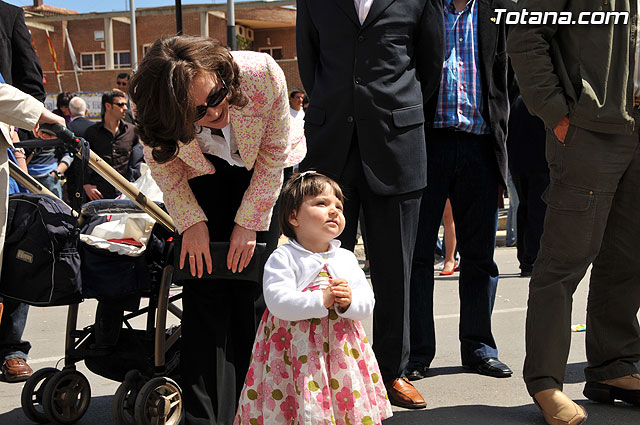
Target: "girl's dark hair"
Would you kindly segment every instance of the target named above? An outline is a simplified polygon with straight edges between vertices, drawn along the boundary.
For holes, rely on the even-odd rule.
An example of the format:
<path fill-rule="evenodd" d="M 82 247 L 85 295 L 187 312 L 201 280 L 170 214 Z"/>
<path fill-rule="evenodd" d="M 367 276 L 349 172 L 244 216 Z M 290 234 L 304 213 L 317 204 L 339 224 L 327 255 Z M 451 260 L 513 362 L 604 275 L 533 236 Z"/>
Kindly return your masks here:
<path fill-rule="evenodd" d="M 195 138 L 196 130 L 194 123 L 196 107 L 191 89 L 191 83 L 196 76 L 202 73 L 216 74 L 224 80 L 229 89 L 228 101 L 230 105 L 241 109 L 248 103 L 248 99 L 240 87 L 239 69 L 228 48 L 216 40 L 195 36 L 179 35 L 162 37 L 155 42 L 144 57 L 137 72 L 131 78 L 128 88 L 130 96 L 136 108 L 136 125 L 140 137 L 144 144 L 152 148 L 153 159 L 158 162 L 166 162 L 177 155 L 180 143 L 188 143 Z"/>
<path fill-rule="evenodd" d="M 282 190 L 279 201 L 278 219 L 281 230 L 284 235 L 291 239 L 295 239 L 296 237 L 293 227 L 289 222 L 292 212 L 298 211 L 303 202 L 306 197 L 312 197 L 320 195 L 328 184 L 331 187 L 336 197 L 342 202 L 344 202 L 344 197 L 341 189 L 337 182 L 322 174 L 312 171 L 294 174 L 286 183 Z"/>

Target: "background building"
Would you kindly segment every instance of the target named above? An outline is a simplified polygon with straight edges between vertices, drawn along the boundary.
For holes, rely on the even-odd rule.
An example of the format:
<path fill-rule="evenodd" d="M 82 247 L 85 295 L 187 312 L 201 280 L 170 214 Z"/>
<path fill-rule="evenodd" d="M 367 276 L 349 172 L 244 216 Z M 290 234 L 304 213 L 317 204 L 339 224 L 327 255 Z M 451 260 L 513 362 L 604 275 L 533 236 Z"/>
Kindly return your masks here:
<path fill-rule="evenodd" d="M 71 10 L 44 5 L 42 0 L 34 0 L 34 5 L 24 7 L 27 24 L 32 34 L 33 43 L 39 56 L 46 81 L 45 86 L 47 93 L 54 95 L 61 91 L 84 92 L 99 92 L 114 88 L 117 74 L 123 72 L 132 73 L 131 54 L 130 11 L 79 14 Z M 284 71 L 289 89 L 302 87 L 298 73 L 295 40 L 295 0 L 235 2 L 235 20 L 238 49 L 260 51 L 272 54 Z M 182 5 L 183 34 L 208 36 L 225 42 L 227 29 L 226 4 Z M 160 36 L 176 33 L 175 7 L 144 8 L 135 10 L 138 63 L 153 42 Z M 51 51 L 50 46 L 55 52 L 56 62 Z M 75 71 L 73 57 L 76 64 Z"/>

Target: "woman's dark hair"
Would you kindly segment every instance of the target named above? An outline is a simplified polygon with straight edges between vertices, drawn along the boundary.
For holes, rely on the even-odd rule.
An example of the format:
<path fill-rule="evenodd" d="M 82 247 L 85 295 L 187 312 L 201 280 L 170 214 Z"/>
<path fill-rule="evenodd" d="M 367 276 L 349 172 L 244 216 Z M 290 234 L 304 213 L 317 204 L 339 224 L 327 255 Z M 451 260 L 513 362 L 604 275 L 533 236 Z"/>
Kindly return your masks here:
<path fill-rule="evenodd" d="M 75 95 L 74 93 L 70 92 L 62 92 L 57 95 L 56 101 L 56 105 L 59 110 L 62 107 L 68 107 L 70 101 Z"/>
<path fill-rule="evenodd" d="M 166 162 L 177 155 L 180 143 L 187 143 L 194 139 L 196 132 L 194 122 L 196 107 L 191 89 L 191 83 L 196 76 L 202 73 L 216 74 L 225 81 L 229 89 L 228 101 L 231 106 L 242 108 L 248 103 L 248 99 L 240 87 L 239 69 L 228 48 L 216 40 L 195 36 L 180 35 L 162 37 L 155 42 L 144 57 L 137 71 L 131 79 L 128 90 L 136 109 L 136 125 L 140 137 L 144 144 L 152 148 L 153 159 L 158 162 Z"/>
<path fill-rule="evenodd" d="M 295 239 L 296 237 L 293 226 L 289 222 L 291 215 L 294 211 L 298 211 L 305 198 L 317 196 L 321 194 L 327 185 L 331 187 L 336 197 L 342 202 L 344 202 L 344 197 L 341 189 L 337 182 L 322 174 L 312 171 L 308 171 L 303 173 L 295 174 L 286 182 L 282 190 L 279 201 L 278 219 L 281 230 L 284 235 L 291 239 Z"/>

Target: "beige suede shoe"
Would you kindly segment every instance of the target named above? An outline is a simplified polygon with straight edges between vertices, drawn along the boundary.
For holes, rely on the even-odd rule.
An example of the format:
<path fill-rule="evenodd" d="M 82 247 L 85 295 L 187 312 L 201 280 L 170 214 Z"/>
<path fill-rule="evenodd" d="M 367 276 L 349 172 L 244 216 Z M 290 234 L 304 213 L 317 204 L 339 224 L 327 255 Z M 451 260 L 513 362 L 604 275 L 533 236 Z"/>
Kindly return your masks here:
<path fill-rule="evenodd" d="M 542 412 L 546 421 L 550 425 L 578 425 L 583 424 L 586 420 L 588 415 L 585 409 L 575 403 L 566 395 L 558 389 L 554 388 L 541 391 L 535 394 L 533 398 L 535 402 Z"/>

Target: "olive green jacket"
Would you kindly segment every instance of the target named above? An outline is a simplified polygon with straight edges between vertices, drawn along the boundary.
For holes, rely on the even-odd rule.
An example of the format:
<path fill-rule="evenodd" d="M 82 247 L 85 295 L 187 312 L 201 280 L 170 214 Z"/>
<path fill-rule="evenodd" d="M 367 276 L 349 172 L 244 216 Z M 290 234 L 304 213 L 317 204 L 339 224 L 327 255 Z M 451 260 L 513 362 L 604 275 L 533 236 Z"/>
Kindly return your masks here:
<path fill-rule="evenodd" d="M 629 12 L 628 23 L 623 25 L 624 17 L 620 16 L 618 24 L 610 24 L 564 25 L 550 23 L 534 25 L 521 23 L 511 26 L 508 41 L 508 50 L 525 103 L 531 112 L 541 118 L 552 129 L 566 115 L 573 125 L 593 131 L 612 134 L 631 134 L 635 129 L 633 114 L 633 71 L 635 64 L 635 51 L 637 16 L 636 0 L 518 0 L 517 10 L 552 12 L 572 12 L 572 21 L 577 21 L 581 12 Z"/>

